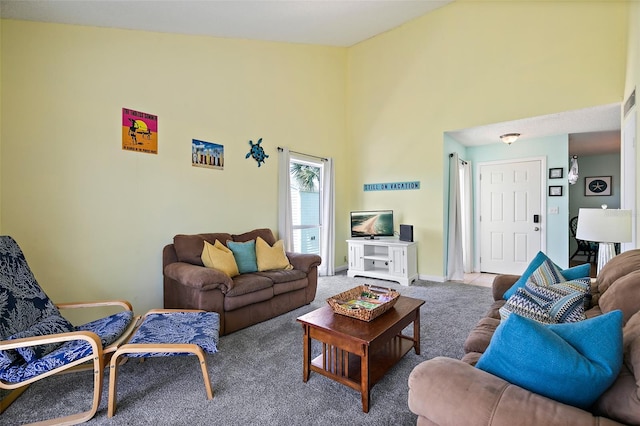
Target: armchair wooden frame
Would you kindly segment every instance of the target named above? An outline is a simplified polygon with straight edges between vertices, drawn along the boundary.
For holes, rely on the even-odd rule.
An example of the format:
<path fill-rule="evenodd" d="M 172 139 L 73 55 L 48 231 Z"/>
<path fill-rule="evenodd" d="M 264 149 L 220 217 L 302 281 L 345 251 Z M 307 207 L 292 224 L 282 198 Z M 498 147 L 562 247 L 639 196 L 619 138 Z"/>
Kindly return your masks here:
<path fill-rule="evenodd" d="M 6 350 L 58 342 L 64 342 L 76 340 L 85 340 L 92 346 L 92 353 L 84 357 L 32 378 L 16 383 L 10 383 L 0 380 L 0 388 L 12 391 L 0 401 L 0 415 L 28 388 L 30 384 L 56 374 L 66 373 L 75 371 L 93 369 L 94 386 L 92 406 L 89 410 L 79 413 L 34 423 L 38 425 L 72 425 L 85 422 L 91 419 L 97 411 L 101 398 L 104 379 L 104 369 L 113 354 L 123 342 L 125 342 L 133 331 L 140 317 L 136 317 L 116 341 L 103 348 L 101 340 L 95 333 L 87 331 L 78 331 L 42 336 L 0 341 L 0 350 Z M 94 308 L 98 307 L 117 306 L 129 311 L 133 311 L 131 304 L 124 300 L 110 300 L 108 301 L 64 303 L 55 305 L 59 309 Z"/>

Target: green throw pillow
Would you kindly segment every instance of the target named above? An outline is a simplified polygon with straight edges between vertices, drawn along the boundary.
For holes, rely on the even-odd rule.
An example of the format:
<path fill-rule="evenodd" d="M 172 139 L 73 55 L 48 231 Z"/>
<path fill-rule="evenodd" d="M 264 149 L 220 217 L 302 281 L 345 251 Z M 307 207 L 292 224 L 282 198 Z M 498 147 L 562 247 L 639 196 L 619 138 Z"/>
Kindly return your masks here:
<path fill-rule="evenodd" d="M 228 240 L 226 245 L 232 252 L 234 257 L 240 274 L 256 272 L 258 271 L 257 260 L 255 246 L 255 240 L 244 242 L 235 242 Z"/>

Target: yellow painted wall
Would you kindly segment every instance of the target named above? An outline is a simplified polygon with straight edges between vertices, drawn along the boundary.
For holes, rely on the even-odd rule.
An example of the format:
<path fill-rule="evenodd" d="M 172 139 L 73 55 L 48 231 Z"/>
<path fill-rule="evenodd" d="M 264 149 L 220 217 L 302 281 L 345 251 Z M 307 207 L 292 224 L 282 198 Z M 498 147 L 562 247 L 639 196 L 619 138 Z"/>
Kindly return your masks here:
<path fill-rule="evenodd" d="M 0 20 L 0 231 L 2 228 L 2 216 L 1 214 L 2 210 L 1 205 L 2 207 L 2 175 L 1 170 L 2 166 L 2 130 L 1 132 L 2 126 L 2 77 L 1 79 L 2 71 L 2 20 Z"/>
<path fill-rule="evenodd" d="M 456 2 L 426 16 L 349 49 L 153 33 L 4 20 L 0 29 L 1 89 L 0 202 L 1 232 L 17 237 L 44 289 L 57 301 L 119 297 L 131 300 L 138 312 L 162 305 L 161 249 L 177 233 L 228 231 L 241 232 L 257 227 L 277 227 L 277 146 L 336 159 L 336 265 L 345 264 L 348 210 L 368 208 L 394 208 L 399 223 L 412 223 L 419 246 L 419 270 L 421 277 L 442 276 L 443 131 L 622 101 L 625 82 L 627 27 L 626 5 L 618 2 L 552 3 Z M 120 119 L 123 106 L 159 116 L 159 155 L 141 154 L 121 150 Z M 197 169 L 190 164 L 192 138 L 225 145 L 225 171 Z M 362 192 L 363 183 L 420 180 L 421 191 Z M 269 158 L 262 167 L 246 157 L 250 141 L 261 137 Z"/>
<path fill-rule="evenodd" d="M 161 250 L 178 233 L 221 232 L 241 233 L 261 226 L 277 230 L 277 146 L 287 146 L 294 151 L 335 158 L 337 182 L 347 181 L 346 138 L 346 48 L 338 48 L 166 34 L 5 20 L 2 24 L 2 210 L 2 232 L 16 237 L 41 284 L 55 301 L 113 298 L 129 299 L 139 313 L 162 305 Z M 158 115 L 159 155 L 122 151 L 121 116 L 123 107 Z M 198 139 L 224 145 L 224 172 L 191 166 L 191 139 Z M 260 168 L 253 159 L 244 159 L 250 148 L 249 141 L 260 138 L 269 157 Z M 337 210 L 346 210 L 347 190 L 337 186 Z M 345 218 L 339 215 L 337 227 L 347 227 Z"/>
<path fill-rule="evenodd" d="M 441 278 L 443 274 L 443 132 L 448 131 L 623 101 L 628 20 L 626 3 L 615 2 L 463 2 L 450 4 L 394 30 L 349 48 L 348 114 L 350 155 L 358 160 L 350 172 L 351 208 L 393 208 L 400 222 L 414 224 L 414 235 L 419 244 L 418 267 L 421 277 Z M 363 183 L 406 181 L 421 181 L 421 189 L 417 191 L 363 192 Z"/>

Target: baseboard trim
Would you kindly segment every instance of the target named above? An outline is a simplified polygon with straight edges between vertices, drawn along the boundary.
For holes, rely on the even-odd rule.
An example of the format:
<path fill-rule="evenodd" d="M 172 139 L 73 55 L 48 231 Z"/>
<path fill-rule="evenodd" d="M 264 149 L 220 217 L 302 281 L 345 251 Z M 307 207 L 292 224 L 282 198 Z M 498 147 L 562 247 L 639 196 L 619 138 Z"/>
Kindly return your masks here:
<path fill-rule="evenodd" d="M 439 276 L 423 275 L 419 274 L 418 278 L 421 280 L 437 282 L 445 282 L 446 280 L 444 276 Z"/>

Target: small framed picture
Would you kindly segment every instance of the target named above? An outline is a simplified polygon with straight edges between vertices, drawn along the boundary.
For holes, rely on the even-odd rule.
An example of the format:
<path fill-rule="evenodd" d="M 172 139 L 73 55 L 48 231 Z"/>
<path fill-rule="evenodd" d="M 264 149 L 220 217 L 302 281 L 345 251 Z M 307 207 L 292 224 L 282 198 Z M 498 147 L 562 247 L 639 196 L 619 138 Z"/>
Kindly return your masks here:
<path fill-rule="evenodd" d="M 585 177 L 585 196 L 609 196 L 612 194 L 611 189 L 611 184 L 612 176 L 599 176 L 595 177 Z"/>
<path fill-rule="evenodd" d="M 563 187 L 561 186 L 549 186 L 549 196 L 562 196 L 563 191 Z"/>
<path fill-rule="evenodd" d="M 563 177 L 563 168 L 550 168 L 549 171 L 549 179 L 558 179 Z"/>

